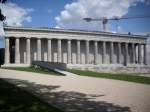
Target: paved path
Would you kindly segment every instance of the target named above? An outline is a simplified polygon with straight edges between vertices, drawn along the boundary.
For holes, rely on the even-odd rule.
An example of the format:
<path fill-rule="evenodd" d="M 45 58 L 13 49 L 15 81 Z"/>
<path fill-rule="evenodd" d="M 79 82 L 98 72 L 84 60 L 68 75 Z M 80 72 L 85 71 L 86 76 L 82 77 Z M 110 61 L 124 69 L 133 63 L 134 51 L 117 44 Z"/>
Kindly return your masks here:
<path fill-rule="evenodd" d="M 6 70 L 0 69 L 0 78 L 4 78 L 12 83 L 16 84 L 16 85 L 28 90 L 34 94 L 36 94 L 49 103 L 60 108 L 65 111 L 70 112 L 132 112 L 150 112 L 150 85 L 146 85 L 142 84 L 128 82 L 124 81 L 120 81 L 107 79 L 95 78 L 79 76 L 58 76 L 39 74 L 35 73 L 23 72 L 11 70 Z"/>

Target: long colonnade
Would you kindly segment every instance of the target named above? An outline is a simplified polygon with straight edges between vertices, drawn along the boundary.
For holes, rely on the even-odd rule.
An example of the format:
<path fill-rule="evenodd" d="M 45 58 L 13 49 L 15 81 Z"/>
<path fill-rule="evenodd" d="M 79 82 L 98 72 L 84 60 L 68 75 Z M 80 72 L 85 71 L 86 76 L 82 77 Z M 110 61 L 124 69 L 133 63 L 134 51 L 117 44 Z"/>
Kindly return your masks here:
<path fill-rule="evenodd" d="M 52 53 L 53 48 L 52 46 L 53 40 L 55 40 L 57 44 L 57 61 L 55 62 L 63 62 L 63 55 L 62 57 L 64 47 L 62 43 L 63 43 L 64 40 L 68 42 L 65 43 L 67 47 L 66 63 L 69 64 L 74 64 L 72 53 L 72 49 L 74 48 L 76 52 L 76 60 L 75 64 L 92 64 L 96 65 L 101 64 L 121 64 L 125 65 L 132 64 L 146 64 L 146 44 L 125 42 L 117 42 L 106 41 L 90 40 L 86 40 L 72 39 L 74 40 L 68 39 L 52 39 L 50 38 L 46 39 L 47 54 L 46 59 L 42 60 L 42 50 L 43 48 L 42 43 L 43 39 L 41 38 L 36 38 L 36 45 L 37 53 L 36 58 L 32 60 L 31 55 L 32 55 L 31 50 L 32 52 L 32 38 L 25 38 L 25 53 L 24 59 L 25 57 L 24 62 L 21 62 L 21 57 L 20 55 L 21 49 L 20 45 L 21 47 L 20 39 L 22 38 L 16 38 L 13 37 L 14 40 L 15 38 L 14 46 L 14 63 L 17 64 L 23 63 L 26 64 L 30 64 L 33 60 L 44 61 L 48 61 L 53 62 L 53 51 Z M 5 64 L 10 64 L 10 48 L 11 50 L 10 43 L 10 37 L 6 37 L 5 40 Z M 81 52 L 81 46 L 85 46 L 84 47 L 83 51 L 85 51 L 85 63 L 82 63 Z M 91 63 L 90 58 L 90 53 L 91 49 L 93 53 L 93 60 Z M 99 59 L 99 52 L 101 52 L 101 62 Z M 108 63 L 108 59 L 106 55 L 109 55 L 109 61 Z M 72 46 L 72 44 L 75 44 L 75 46 Z M 117 58 L 115 62 L 115 57 Z M 106 52 L 109 51 L 108 53 Z M 122 58 L 123 56 L 123 60 Z"/>

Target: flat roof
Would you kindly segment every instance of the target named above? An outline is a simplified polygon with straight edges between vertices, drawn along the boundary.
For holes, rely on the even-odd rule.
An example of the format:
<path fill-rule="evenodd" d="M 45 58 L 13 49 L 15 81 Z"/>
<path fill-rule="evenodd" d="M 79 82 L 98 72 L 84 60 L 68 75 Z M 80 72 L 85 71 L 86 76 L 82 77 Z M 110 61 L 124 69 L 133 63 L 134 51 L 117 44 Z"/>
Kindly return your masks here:
<path fill-rule="evenodd" d="M 104 35 L 113 36 L 126 37 L 130 37 L 130 38 L 134 37 L 137 38 L 135 37 L 142 38 L 146 38 L 149 36 L 145 34 L 146 35 L 132 34 L 133 33 L 129 34 L 116 33 L 110 32 L 96 31 L 84 30 L 70 29 L 53 28 L 43 27 L 18 27 L 10 26 L 6 26 L 5 25 L 4 30 L 21 30 L 30 31 L 28 30 L 33 31 L 38 31 L 51 32 L 66 33 L 70 33 L 83 34 L 98 35 Z"/>

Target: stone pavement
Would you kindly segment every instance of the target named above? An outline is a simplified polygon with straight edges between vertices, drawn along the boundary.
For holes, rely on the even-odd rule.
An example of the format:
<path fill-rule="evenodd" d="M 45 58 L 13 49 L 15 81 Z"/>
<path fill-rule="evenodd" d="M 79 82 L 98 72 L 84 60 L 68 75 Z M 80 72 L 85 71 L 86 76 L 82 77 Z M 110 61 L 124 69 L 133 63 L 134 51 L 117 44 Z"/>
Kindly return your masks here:
<path fill-rule="evenodd" d="M 74 75 L 72 76 L 59 76 L 49 75 L 34 73 L 11 70 L 8 70 L 0 69 L 0 78 L 3 78 L 8 81 L 16 85 L 29 91 L 45 101 L 67 112 L 149 112 L 150 108 L 150 85 L 141 84 L 123 81 L 99 78 L 94 78 Z"/>

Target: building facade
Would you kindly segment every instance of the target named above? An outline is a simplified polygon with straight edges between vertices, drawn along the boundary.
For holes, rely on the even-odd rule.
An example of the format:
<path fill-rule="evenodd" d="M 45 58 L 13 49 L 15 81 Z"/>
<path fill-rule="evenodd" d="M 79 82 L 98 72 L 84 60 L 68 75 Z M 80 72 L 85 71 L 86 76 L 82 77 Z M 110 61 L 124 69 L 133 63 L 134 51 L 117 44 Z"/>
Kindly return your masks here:
<path fill-rule="evenodd" d="M 22 65 L 30 65 L 32 61 L 43 61 L 56 62 L 67 63 L 68 67 L 75 68 L 98 68 L 104 66 L 128 66 L 135 65 L 142 66 L 147 64 L 146 49 L 146 36 L 136 35 L 120 34 L 105 32 L 84 31 L 78 30 L 51 29 L 45 28 L 32 28 L 12 27 L 4 27 L 5 33 L 5 66 L 17 65 L 21 66 Z"/>

